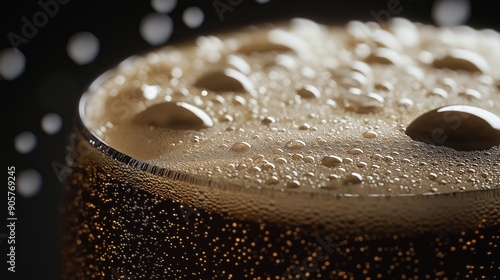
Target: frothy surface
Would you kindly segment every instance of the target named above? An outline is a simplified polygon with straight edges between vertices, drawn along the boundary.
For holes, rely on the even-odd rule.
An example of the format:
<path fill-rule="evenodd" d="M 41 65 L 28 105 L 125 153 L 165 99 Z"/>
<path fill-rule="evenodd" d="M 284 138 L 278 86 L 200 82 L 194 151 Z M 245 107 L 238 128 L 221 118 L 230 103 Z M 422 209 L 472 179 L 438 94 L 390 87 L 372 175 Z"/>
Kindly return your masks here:
<path fill-rule="evenodd" d="M 395 19 L 383 27 L 373 23 L 351 22 L 345 26 L 323 26 L 307 20 L 295 19 L 288 23 L 261 26 L 215 36 L 198 37 L 195 41 L 168 47 L 123 62 L 96 87 L 92 87 L 85 113 L 92 130 L 110 146 L 125 154 L 160 167 L 232 184 L 298 192 L 326 192 L 334 194 L 407 194 L 451 192 L 499 188 L 500 149 L 498 145 L 478 151 L 466 151 L 415 141 L 404 133 L 407 126 L 424 113 L 449 105 L 468 105 L 483 109 L 498 117 L 500 113 L 500 72 L 493 71 L 500 63 L 500 34 L 490 30 L 477 31 L 466 27 L 446 29 L 411 23 L 402 19 Z M 463 122 L 454 119 L 447 123 L 455 134 L 461 134 Z M 486 131 L 497 136 L 499 130 Z"/>

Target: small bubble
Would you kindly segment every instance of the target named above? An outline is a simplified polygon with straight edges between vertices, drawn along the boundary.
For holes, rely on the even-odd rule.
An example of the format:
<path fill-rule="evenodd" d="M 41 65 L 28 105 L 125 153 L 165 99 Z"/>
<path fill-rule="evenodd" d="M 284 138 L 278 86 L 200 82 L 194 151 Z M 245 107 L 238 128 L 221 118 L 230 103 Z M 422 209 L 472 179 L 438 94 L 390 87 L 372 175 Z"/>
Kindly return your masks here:
<path fill-rule="evenodd" d="M 362 93 L 360 89 L 356 88 L 350 88 L 345 94 L 344 92 L 342 103 L 344 108 L 358 113 L 372 113 L 381 111 L 384 107 L 384 98 L 379 95 L 375 93 L 368 93 L 366 94 Z"/>
<path fill-rule="evenodd" d="M 287 162 L 288 161 L 284 158 L 280 157 L 281 158 L 277 158 L 276 161 L 277 164 L 286 164 Z"/>
<path fill-rule="evenodd" d="M 459 95 L 468 99 L 481 99 L 482 97 L 481 93 L 474 89 L 468 88 L 463 91 L 460 92 Z"/>
<path fill-rule="evenodd" d="M 413 100 L 412 100 L 408 98 L 402 98 L 398 100 L 398 105 L 403 107 L 408 108 L 412 107 L 414 103 Z"/>
<path fill-rule="evenodd" d="M 448 98 L 448 92 L 445 90 L 441 88 L 435 88 L 428 92 L 428 95 L 441 97 L 442 98 Z"/>
<path fill-rule="evenodd" d="M 0 76 L 7 80 L 13 80 L 20 76 L 25 70 L 26 60 L 25 56 L 18 49 L 12 48 L 2 49 L 0 52 Z"/>
<path fill-rule="evenodd" d="M 372 54 L 368 56 L 365 60 L 367 63 L 375 63 L 391 65 L 397 65 L 402 64 L 402 59 L 399 53 L 391 49 L 383 48 L 377 48 Z"/>
<path fill-rule="evenodd" d="M 354 172 L 353 173 L 346 175 L 342 181 L 342 184 L 345 185 L 352 185 L 359 184 L 363 181 L 363 177 L 359 174 Z"/>
<path fill-rule="evenodd" d="M 337 167 L 341 165 L 343 161 L 342 158 L 341 158 L 337 156 L 329 155 L 322 158 L 322 165 L 326 166 L 327 167 Z"/>
<path fill-rule="evenodd" d="M 17 186 L 16 191 L 22 196 L 26 198 L 30 198 L 35 196 L 40 192 L 42 185 L 42 176 L 36 170 L 30 169 L 21 171 L 18 175 Z"/>
<path fill-rule="evenodd" d="M 268 125 L 276 122 L 275 118 L 271 117 L 264 117 L 266 118 L 262 119 L 261 123 L 265 125 Z"/>
<path fill-rule="evenodd" d="M 358 72 L 362 74 L 366 77 L 372 77 L 373 75 L 373 73 L 371 67 L 367 64 L 361 61 L 353 61 L 350 66 L 350 69 L 353 71 Z"/>
<path fill-rule="evenodd" d="M 302 124 L 299 126 L 299 130 L 307 130 L 311 128 L 311 126 L 309 124 L 305 123 L 303 124 Z"/>
<path fill-rule="evenodd" d="M 490 65 L 483 57 L 476 53 L 472 51 L 461 49 L 453 49 L 443 56 L 438 58 L 435 58 L 433 62 L 433 66 L 437 68 L 447 68 L 453 70 L 461 70 L 471 72 L 477 72 L 485 74 L 489 73 L 490 69 Z"/>
<path fill-rule="evenodd" d="M 69 39 L 67 47 L 67 51 L 70 58 L 76 63 L 80 65 L 88 64 L 94 61 L 97 56 L 99 52 L 100 46 L 99 40 L 92 33 L 86 32 L 82 32 L 75 34 Z"/>
<path fill-rule="evenodd" d="M 143 18 L 140 25 L 140 33 L 144 40 L 150 44 L 156 46 L 166 42 L 172 34 L 174 29 L 172 20 L 169 16 L 157 13 L 150 13 Z"/>
<path fill-rule="evenodd" d="M 233 104 L 235 105 L 239 105 L 243 106 L 246 105 L 246 100 L 241 96 L 238 95 L 234 96 L 233 100 Z"/>
<path fill-rule="evenodd" d="M 348 152 L 348 154 L 362 154 L 363 152 L 363 150 L 358 148 L 352 148 L 354 149 L 350 149 Z"/>
<path fill-rule="evenodd" d="M 18 152 L 22 154 L 26 154 L 32 152 L 36 147 L 37 143 L 37 139 L 35 135 L 32 133 L 27 131 L 25 132 L 19 133 L 15 138 L 14 140 L 14 144 L 15 148 Z"/>
<path fill-rule="evenodd" d="M 213 126 L 213 121 L 206 113 L 197 107 L 187 103 L 181 102 L 171 103 L 173 102 L 163 102 L 151 106 L 146 109 L 135 116 L 132 121 L 136 124 L 174 129 L 189 130 L 196 130 Z"/>
<path fill-rule="evenodd" d="M 292 159 L 297 160 L 303 160 L 304 158 L 305 157 L 301 154 L 293 154 L 292 157 Z"/>
<path fill-rule="evenodd" d="M 356 165 L 357 167 L 362 168 L 366 167 L 367 165 L 367 163 L 363 162 L 358 162 Z"/>
<path fill-rule="evenodd" d="M 255 174 L 259 174 L 262 170 L 261 168 L 257 166 L 252 166 L 254 167 L 250 167 L 248 170 L 249 173 Z"/>
<path fill-rule="evenodd" d="M 321 92 L 315 87 L 311 85 L 307 85 L 297 90 L 297 94 L 303 98 L 320 98 L 321 96 Z"/>
<path fill-rule="evenodd" d="M 300 186 L 300 182 L 296 180 L 292 180 L 294 181 L 289 182 L 286 184 L 286 188 L 291 189 L 299 188 Z"/>
<path fill-rule="evenodd" d="M 393 84 L 388 81 L 382 81 L 384 82 L 375 84 L 375 89 L 387 92 L 393 92 L 394 90 L 394 88 Z"/>
<path fill-rule="evenodd" d="M 285 145 L 285 148 L 288 149 L 293 150 L 297 150 L 302 149 L 306 147 L 306 145 L 303 141 L 299 140 L 290 140 L 292 141 L 288 141 Z"/>
<path fill-rule="evenodd" d="M 279 181 L 278 177 L 274 176 L 272 176 L 272 177 L 267 180 L 266 179 L 266 184 L 271 185 L 275 185 L 279 183 Z"/>
<path fill-rule="evenodd" d="M 363 133 L 363 137 L 366 138 L 370 139 L 377 138 L 378 134 L 374 131 L 370 131 L 372 130 L 368 131 L 367 131 Z"/>
<path fill-rule="evenodd" d="M 251 147 L 251 145 L 249 143 L 245 142 L 238 142 L 234 144 L 233 144 L 231 148 L 234 151 L 239 152 L 243 152 L 248 151 Z"/>
<path fill-rule="evenodd" d="M 236 70 L 229 68 L 224 68 L 226 69 L 208 72 L 199 77 L 194 84 L 196 87 L 205 89 L 217 92 L 240 92 L 244 93 L 253 91 L 253 85 L 247 76 Z"/>
<path fill-rule="evenodd" d="M 151 0 L 151 5 L 157 12 L 162 13 L 169 13 L 176 7 L 177 1 L 178 0 Z"/>

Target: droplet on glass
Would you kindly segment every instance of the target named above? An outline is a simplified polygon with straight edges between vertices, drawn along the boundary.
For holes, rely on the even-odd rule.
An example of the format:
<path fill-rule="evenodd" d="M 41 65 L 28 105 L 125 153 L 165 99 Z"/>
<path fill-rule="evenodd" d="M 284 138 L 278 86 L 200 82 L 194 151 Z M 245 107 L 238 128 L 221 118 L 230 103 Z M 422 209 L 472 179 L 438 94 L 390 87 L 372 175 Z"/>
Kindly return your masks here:
<path fill-rule="evenodd" d="M 149 107 L 135 116 L 132 121 L 136 124 L 174 129 L 189 130 L 198 130 L 204 128 L 213 127 L 213 120 L 202 110 L 190 104 L 182 102 L 165 102 L 153 105 Z"/>
<path fill-rule="evenodd" d="M 484 150 L 489 149 L 500 144 L 500 118 L 495 114 L 483 109 L 471 106 L 461 105 L 452 105 L 443 107 L 430 111 L 419 116 L 407 127 L 405 133 L 414 140 L 434 145 L 441 145 L 458 150 L 470 151 L 471 150 Z"/>

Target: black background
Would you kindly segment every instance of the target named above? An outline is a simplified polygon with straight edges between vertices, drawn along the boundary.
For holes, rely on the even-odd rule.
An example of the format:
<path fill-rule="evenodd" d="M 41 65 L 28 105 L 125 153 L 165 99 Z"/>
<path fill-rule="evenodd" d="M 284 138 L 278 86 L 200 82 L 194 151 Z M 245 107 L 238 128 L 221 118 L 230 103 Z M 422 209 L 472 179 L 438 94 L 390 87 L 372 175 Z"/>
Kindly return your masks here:
<path fill-rule="evenodd" d="M 36 196 L 28 199 L 17 194 L 16 214 L 18 218 L 16 229 L 16 273 L 7 273 L 6 256 L 7 248 L 5 239 L 0 240 L 0 279 L 58 279 L 57 266 L 59 226 L 62 201 L 63 183 L 59 182 L 58 175 L 52 168 L 53 163 L 65 164 L 65 148 L 75 115 L 78 98 L 92 80 L 98 75 L 129 56 L 153 48 L 140 36 L 139 25 L 145 15 L 154 11 L 149 1 L 127 0 L 96 1 L 70 0 L 66 5 L 60 5 L 58 13 L 30 39 L 17 48 L 26 56 L 26 71 L 17 79 L 10 81 L 0 80 L 0 93 L 2 101 L 2 125 L 5 132 L 2 136 L 2 159 L 7 166 L 15 166 L 17 171 L 32 168 L 38 171 L 43 177 L 42 191 Z M 272 0 L 264 5 L 252 0 L 244 0 L 231 11 L 226 11 L 222 22 L 213 6 L 213 1 L 178 0 L 176 8 L 168 14 L 174 21 L 174 32 L 167 44 L 186 38 L 260 21 L 296 16 L 341 23 L 349 19 L 374 20 L 370 12 L 386 9 L 390 0 L 378 1 L 298 1 Z M 0 50 L 12 47 L 7 36 L 10 32 L 21 34 L 23 16 L 30 20 L 35 12 L 42 10 L 36 1 L 0 0 Z M 80 67 L 68 57 L 66 50 L 67 41 L 74 33 L 85 31 L 93 33 L 100 40 L 100 50 L 95 62 Z M 500 1 L 477 0 L 472 2 L 472 13 L 468 23 L 474 27 L 481 28 L 485 27 L 498 29 L 500 25 Z M 430 22 L 431 1 L 401 0 L 402 12 L 397 15 L 423 22 Z M 33 152 L 19 155 L 14 148 L 14 137 L 22 131 L 30 131 L 37 136 L 38 144 Z M 182 21 L 182 12 L 189 6 L 198 6 L 204 11 L 205 20 L 201 27 L 191 30 Z M 55 135 L 48 135 L 41 129 L 40 120 L 47 113 L 58 113 L 63 119 L 63 129 Z M 2 192 L 0 233 L 7 232 L 5 219 L 6 211 L 6 188 Z M 218 0 L 224 3 L 232 2 L 227 0 Z"/>

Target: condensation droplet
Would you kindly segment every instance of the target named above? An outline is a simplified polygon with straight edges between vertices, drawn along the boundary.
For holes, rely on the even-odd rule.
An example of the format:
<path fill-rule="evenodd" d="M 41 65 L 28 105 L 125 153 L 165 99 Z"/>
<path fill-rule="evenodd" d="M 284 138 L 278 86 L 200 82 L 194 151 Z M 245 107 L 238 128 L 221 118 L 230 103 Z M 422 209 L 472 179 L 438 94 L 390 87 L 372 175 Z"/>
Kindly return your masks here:
<path fill-rule="evenodd" d="M 225 68 L 227 69 L 213 71 L 206 73 L 197 79 L 194 85 L 197 87 L 218 92 L 240 92 L 244 93 L 253 91 L 253 85 L 249 78 L 240 72 L 236 70 L 229 68 Z"/>
<path fill-rule="evenodd" d="M 297 150 L 302 149 L 306 147 L 306 145 L 303 141 L 299 140 L 290 140 L 292 141 L 288 141 L 285 145 L 285 148 L 288 149 L 293 150 Z"/>
<path fill-rule="evenodd" d="M 213 126 L 213 121 L 204 111 L 190 104 L 182 102 L 163 102 L 151 106 L 146 109 L 135 116 L 132 121 L 137 124 L 174 129 L 189 130 L 196 130 Z"/>
<path fill-rule="evenodd" d="M 500 118 L 493 113 L 477 107 L 461 105 L 452 105 L 436 109 L 423 114 L 416 118 L 407 128 L 405 133 L 414 140 L 434 145 L 441 145 L 458 150 L 484 150 L 489 149 L 500 144 Z"/>
<path fill-rule="evenodd" d="M 31 152 L 36 148 L 37 144 L 37 139 L 35 135 L 32 133 L 27 131 L 25 132 L 19 133 L 15 138 L 14 140 L 14 144 L 15 148 L 18 152 L 22 154 L 26 154 Z"/>
<path fill-rule="evenodd" d="M 245 142 L 238 142 L 234 144 L 233 144 L 231 148 L 234 151 L 239 152 L 243 152 L 248 151 L 251 147 L 251 145 L 249 143 Z"/>

